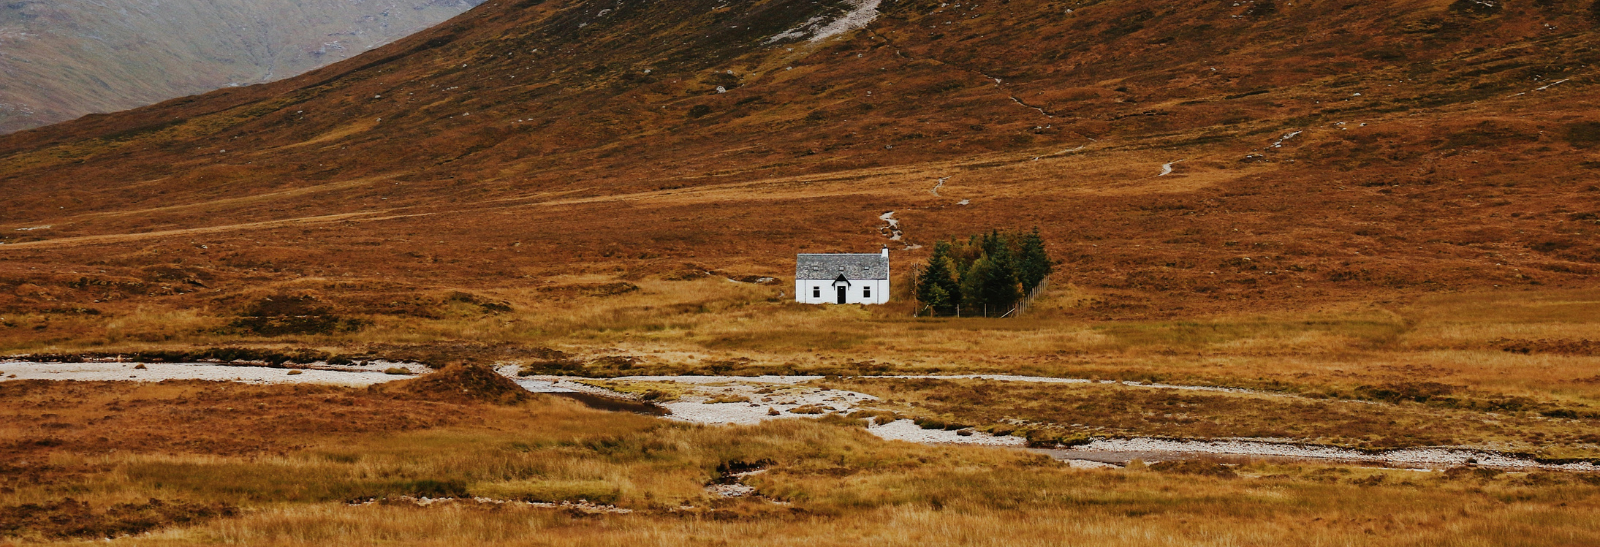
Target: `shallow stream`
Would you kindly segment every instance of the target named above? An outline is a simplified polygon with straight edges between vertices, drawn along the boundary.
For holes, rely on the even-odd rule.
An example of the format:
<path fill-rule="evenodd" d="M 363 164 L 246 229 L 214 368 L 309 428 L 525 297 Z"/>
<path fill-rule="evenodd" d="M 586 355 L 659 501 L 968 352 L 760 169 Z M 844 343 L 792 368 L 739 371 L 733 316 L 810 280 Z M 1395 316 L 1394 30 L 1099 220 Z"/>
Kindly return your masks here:
<path fill-rule="evenodd" d="M 547 376 L 517 377 L 515 367 L 501 367 L 498 371 L 531 392 L 553 394 L 573 398 L 593 407 L 650 414 L 671 420 L 710 425 L 753 425 L 767 420 L 815 417 L 831 413 L 846 414 L 877 398 L 871 395 L 808 385 L 822 376 L 646 376 L 599 379 Z M 1417 448 L 1377 452 L 1258 439 L 1214 439 L 1106 438 L 1066 449 L 1029 449 L 1081 467 L 1122 466 L 1136 459 L 1146 462 L 1199 458 L 1218 459 L 1266 459 L 1357 463 L 1405 468 L 1441 468 L 1468 465 L 1515 470 L 1600 471 L 1600 466 L 1587 462 L 1554 464 L 1477 449 L 1442 447 Z M 248 363 L 42 363 L 13 361 L 0 363 L 0 380 L 119 381 L 205 380 L 265 384 L 310 383 L 365 386 L 407 378 L 427 370 L 420 364 L 382 362 L 359 366 L 318 365 L 279 369 Z M 922 429 L 907 419 L 869 426 L 868 431 L 882 438 L 929 444 L 958 444 L 1024 448 L 1027 441 L 1018 437 L 997 437 L 980 432 Z M 601 387 L 609 382 L 673 385 L 683 392 L 671 400 L 651 404 L 628 394 Z M 873 379 L 984 379 L 996 381 L 1074 384 L 1112 381 L 1000 375 L 916 376 L 869 376 Z M 1132 387 L 1238 393 L 1263 393 L 1234 388 L 1117 382 Z"/>

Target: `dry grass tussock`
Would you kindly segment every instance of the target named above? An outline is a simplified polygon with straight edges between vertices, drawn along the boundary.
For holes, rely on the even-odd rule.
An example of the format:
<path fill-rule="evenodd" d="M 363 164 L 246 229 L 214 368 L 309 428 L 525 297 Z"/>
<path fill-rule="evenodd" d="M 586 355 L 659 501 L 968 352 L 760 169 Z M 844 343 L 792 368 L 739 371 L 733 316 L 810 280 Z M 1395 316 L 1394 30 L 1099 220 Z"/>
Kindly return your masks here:
<path fill-rule="evenodd" d="M 170 517 L 142 530 L 0 520 L 0 538 L 30 541 L 129 533 L 123 542 L 152 545 L 305 545 L 334 543 L 568 545 L 1056 545 L 1065 538 L 1086 545 L 1216 544 L 1537 545 L 1600 542 L 1600 481 L 1584 475 L 1502 473 L 1483 470 L 1438 473 L 1260 462 L 1133 467 L 1126 470 L 1078 471 L 1033 454 L 990 449 L 922 446 L 882 441 L 843 421 L 787 420 L 754 427 L 707 427 L 667 424 L 649 417 L 591 410 L 561 399 L 538 397 L 520 404 L 451 403 L 433 409 L 457 415 L 457 421 L 409 431 L 275 432 L 269 440 L 287 449 L 251 455 L 210 452 L 209 430 L 238 426 L 201 417 L 166 422 L 167 446 L 108 449 L 62 441 L 38 444 L 39 435 L 73 430 L 91 438 L 111 431 L 100 419 L 107 401 L 193 399 L 195 385 L 40 384 L 23 395 L 0 398 L 0 412 L 20 417 L 46 411 L 59 426 L 0 429 L 7 467 L 0 493 L 0 516 L 58 506 L 66 497 L 88 508 L 57 522 L 102 525 L 118 504 L 144 504 L 157 497 Z M 403 496 L 459 497 L 469 495 L 532 501 L 592 501 L 633 509 L 632 514 L 595 514 L 583 511 L 455 501 L 422 507 L 401 500 Z M 245 397 L 272 391 L 315 402 L 281 421 L 354 409 L 387 395 L 356 389 L 333 390 L 360 403 L 322 402 L 287 387 L 252 388 L 222 384 L 206 388 Z M 724 463 L 774 461 L 768 471 L 745 479 L 757 492 L 752 498 L 716 499 L 703 490 Z M 371 505 L 349 505 L 347 501 L 377 499 Z"/>
<path fill-rule="evenodd" d="M 1225 483 L 1203 480 L 1195 492 L 1160 492 L 1156 482 L 1173 482 L 1168 476 L 1120 483 L 1118 490 L 1152 488 L 1150 501 L 1106 500 L 1111 507 L 1096 507 L 1088 500 L 1081 506 L 1028 509 L 938 508 L 923 504 L 874 508 L 839 517 L 716 519 L 645 516 L 578 518 L 563 514 L 396 508 L 346 508 L 326 505 L 272 510 L 199 528 L 158 534 L 130 542 L 143 545 L 180 545 L 200 542 L 248 545 L 310 545 L 362 537 L 365 541 L 407 545 L 571 545 L 586 546 L 661 545 L 754 545 L 792 547 L 816 545 L 927 545 L 1042 546 L 1063 544 L 1105 546 L 1194 545 L 1435 545 L 1458 546 L 1583 544 L 1598 533 L 1592 524 L 1571 518 L 1571 510 L 1532 504 L 1455 503 L 1450 497 L 1406 495 L 1403 488 L 1325 488 L 1286 492 L 1232 487 Z M 1248 506 L 1235 511 L 1203 499 L 1210 494 Z M 1353 498 L 1366 494 L 1385 498 L 1363 509 Z M 1295 506 L 1312 498 L 1331 494 L 1340 500 Z M 1434 509 L 1421 509 L 1417 504 L 1444 502 Z"/>

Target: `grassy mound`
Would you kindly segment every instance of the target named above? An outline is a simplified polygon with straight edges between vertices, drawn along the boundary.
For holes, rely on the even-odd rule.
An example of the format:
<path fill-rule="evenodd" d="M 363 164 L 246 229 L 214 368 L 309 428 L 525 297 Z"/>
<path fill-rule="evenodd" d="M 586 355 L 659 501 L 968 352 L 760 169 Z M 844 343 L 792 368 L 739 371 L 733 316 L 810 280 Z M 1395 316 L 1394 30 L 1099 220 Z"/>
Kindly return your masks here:
<path fill-rule="evenodd" d="M 530 399 L 530 394 L 515 382 L 482 365 L 451 365 L 437 371 L 417 378 L 392 383 L 389 388 L 396 393 L 429 400 L 459 403 L 488 403 L 506 405 L 522 403 Z"/>

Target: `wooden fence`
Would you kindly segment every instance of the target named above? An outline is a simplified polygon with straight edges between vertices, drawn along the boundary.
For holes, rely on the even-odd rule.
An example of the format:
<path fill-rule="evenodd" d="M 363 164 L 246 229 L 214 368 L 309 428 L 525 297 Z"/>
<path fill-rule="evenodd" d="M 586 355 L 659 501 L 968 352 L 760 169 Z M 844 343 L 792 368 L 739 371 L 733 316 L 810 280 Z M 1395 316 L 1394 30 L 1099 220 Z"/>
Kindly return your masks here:
<path fill-rule="evenodd" d="M 1033 301 L 1045 293 L 1049 285 L 1049 278 L 1046 277 L 1018 303 L 1017 307 L 1014 311 L 1018 315 L 1025 313 Z"/>
<path fill-rule="evenodd" d="M 1009 310 L 997 317 L 1002 318 L 1019 316 L 1027 311 L 1033 301 L 1044 294 L 1048 290 L 1050 278 L 1046 277 L 1031 291 Z M 913 317 L 917 317 L 926 312 L 932 311 L 930 305 L 920 305 L 914 308 Z M 913 289 L 913 297 L 915 298 L 916 281 L 920 273 L 920 268 L 912 271 Z M 956 317 L 962 316 L 959 305 L 958 304 Z M 981 316 L 988 317 L 988 310 L 984 310 Z"/>

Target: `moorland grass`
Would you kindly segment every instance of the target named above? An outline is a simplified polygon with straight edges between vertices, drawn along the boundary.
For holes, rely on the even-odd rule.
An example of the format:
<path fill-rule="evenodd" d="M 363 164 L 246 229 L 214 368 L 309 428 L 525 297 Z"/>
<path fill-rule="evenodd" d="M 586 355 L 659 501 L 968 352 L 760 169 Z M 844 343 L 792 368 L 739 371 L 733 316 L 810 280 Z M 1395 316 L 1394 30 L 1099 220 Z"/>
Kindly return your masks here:
<path fill-rule="evenodd" d="M 0 329 L 0 348 L 11 354 L 87 351 L 103 353 L 229 345 L 275 349 L 306 348 L 349 354 L 435 347 L 454 359 L 534 363 L 524 356 L 473 355 L 471 344 L 561 349 L 584 366 L 556 372 L 592 375 L 706 373 L 756 374 L 997 373 L 1155 381 L 1311 392 L 1353 393 L 1357 388 L 1425 376 L 1431 381 L 1508 396 L 1570 401 L 1600 398 L 1600 381 L 1593 381 L 1600 355 L 1508 352 L 1507 341 L 1590 339 L 1600 330 L 1600 294 L 1586 289 L 1424 295 L 1402 303 L 1320 303 L 1256 313 L 1219 313 L 1178 321 L 1086 321 L 1069 312 L 1084 304 L 1076 288 L 1056 288 L 1020 319 L 911 319 L 909 306 L 855 307 L 803 306 L 779 297 L 780 288 L 706 278 L 688 281 L 634 279 L 640 290 L 602 297 L 550 295 L 535 289 L 487 291 L 483 299 L 509 303 L 512 311 L 434 317 L 375 315 L 356 318 L 368 326 L 357 332 L 251 337 L 220 329 L 226 318 L 147 305 L 95 315 L 19 314 L 5 317 L 15 327 Z M 625 370 L 593 361 L 609 354 L 636 357 Z M 592 282 L 594 275 L 557 282 Z"/>
<path fill-rule="evenodd" d="M 0 508 L 72 498 L 98 508 L 153 498 L 188 507 L 235 507 L 118 541 L 143 545 L 301 545 L 339 543 L 425 545 L 625 545 L 1110 545 L 1577 545 L 1600 540 L 1600 480 L 1583 474 L 1515 473 L 1467 469 L 1441 472 L 1262 462 L 1233 465 L 1132 466 L 1124 470 L 1077 470 L 1032 453 L 982 448 L 917 445 L 880 440 L 841 420 L 782 420 L 757 426 L 713 427 L 663 423 L 653 418 L 591 410 L 561 399 L 543 397 L 517 405 L 448 405 L 462 420 L 411 431 L 367 431 L 333 435 L 284 430 L 266 440 L 291 450 L 256 454 L 207 454 L 204 442 L 185 450 L 80 451 L 71 441 L 52 447 L 17 442 L 39 433 L 35 427 L 0 429 L 11 465 Z M 126 390 L 70 389 L 57 385 L 0 401 L 6 414 L 34 413 L 46 401 L 56 421 L 77 426 L 84 436 L 102 435 L 97 416 L 108 400 L 166 401 L 192 395 L 157 384 Z M 633 509 L 632 514 L 597 514 L 530 507 L 452 502 L 419 507 L 398 496 L 448 496 L 466 494 L 533 501 L 592 501 Z M 773 460 L 766 472 L 743 479 L 758 490 L 754 498 L 718 499 L 702 490 L 725 462 Z M 205 421 L 173 420 L 166 431 L 173 438 L 205 438 Z M 298 411 L 307 415 L 362 407 L 317 399 Z M 7 530 L 0 542 L 42 540 L 37 529 Z M 251 393 L 293 389 L 220 385 L 215 390 Z M 340 395 L 359 402 L 381 395 L 342 387 Z"/>
<path fill-rule="evenodd" d="M 1584 431 L 1600 419 L 1600 357 L 1579 343 L 1568 353 L 1511 349 L 1587 340 L 1600 330 L 1600 293 L 1589 290 L 1546 290 L 1423 295 L 1402 303 L 1326 303 L 1248 314 L 1234 312 L 1176 321 L 1085 321 L 1071 312 L 1086 301 L 1078 288 L 1052 289 L 1029 314 L 1017 319 L 910 318 L 909 307 L 802 306 L 778 297 L 776 288 L 709 277 L 681 281 L 665 276 L 629 280 L 638 290 L 600 296 L 537 289 L 482 291 L 472 300 L 507 304 L 511 311 L 454 312 L 434 318 L 377 315 L 360 318 L 367 327 L 357 332 L 254 338 L 200 326 L 224 320 L 142 306 L 123 314 L 10 317 L 20 324 L 48 319 L 49 329 L 0 328 L 0 340 L 14 351 L 121 351 L 240 347 L 290 354 L 303 349 L 347 356 L 419 355 L 433 359 L 522 365 L 524 373 L 599 377 L 689 374 L 1013 374 L 1245 388 L 1293 397 L 1257 408 L 1217 396 L 1181 405 L 1184 411 L 1112 418 L 1106 407 L 1087 414 L 1095 424 L 1066 415 L 1014 412 L 1018 396 L 996 406 L 918 403 L 906 413 L 983 426 L 1007 417 L 1127 435 L 1218 436 L 1282 436 L 1363 447 L 1463 444 L 1559 457 L 1588 457 L 1596 450 Z M 1087 388 L 1018 388 L 1074 408 L 1106 397 L 1080 397 Z M 612 277 L 589 275 L 558 280 L 557 285 L 594 285 Z M 1285 404 L 1322 408 L 1331 421 L 1322 424 Z M 132 343 L 134 329 L 170 341 Z M 667 385 L 638 389 L 674 395 Z M 59 332 L 72 342 L 42 336 Z M 1373 407 L 1338 400 L 1384 403 Z"/>
<path fill-rule="evenodd" d="M 1552 418 L 1557 411 L 1495 405 L 1521 405 L 1526 401 L 1453 399 L 1426 401 L 1372 401 L 1264 394 L 1201 392 L 1101 384 L 1042 384 L 981 380 L 913 380 L 860 378 L 822 381 L 818 385 L 870 394 L 880 399 L 866 403 L 867 412 L 892 412 L 932 424 L 957 424 L 1005 434 L 1033 437 L 1115 437 L 1152 436 L 1172 438 L 1269 438 L 1370 450 L 1440 446 L 1468 446 L 1552 458 L 1600 459 L 1600 435 L 1595 434 L 1596 408 L 1584 407 L 1565 418 Z"/>

